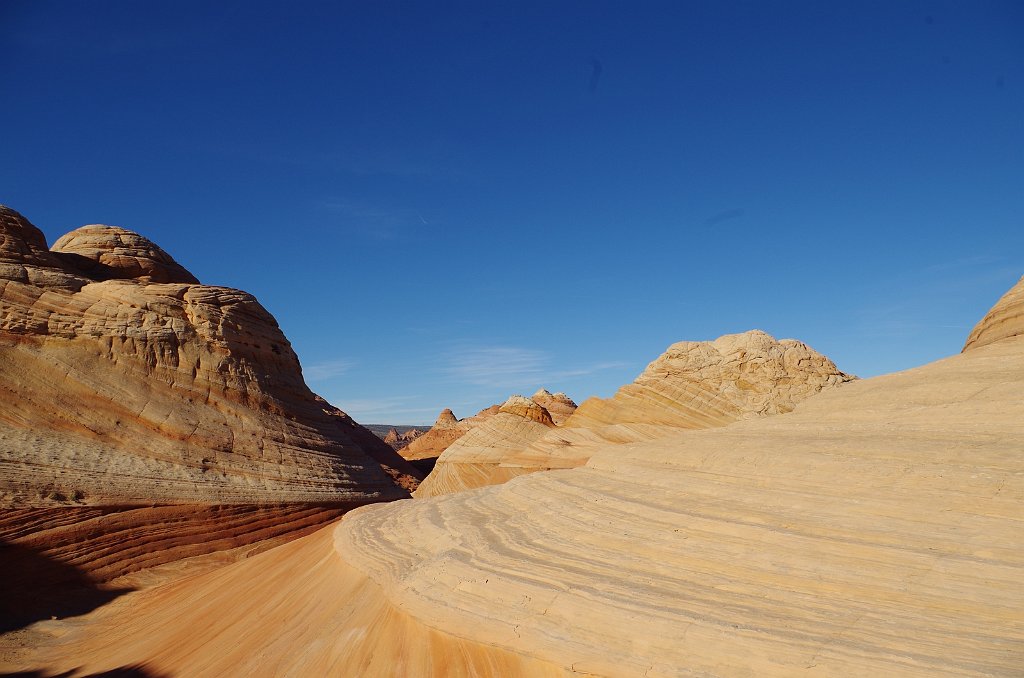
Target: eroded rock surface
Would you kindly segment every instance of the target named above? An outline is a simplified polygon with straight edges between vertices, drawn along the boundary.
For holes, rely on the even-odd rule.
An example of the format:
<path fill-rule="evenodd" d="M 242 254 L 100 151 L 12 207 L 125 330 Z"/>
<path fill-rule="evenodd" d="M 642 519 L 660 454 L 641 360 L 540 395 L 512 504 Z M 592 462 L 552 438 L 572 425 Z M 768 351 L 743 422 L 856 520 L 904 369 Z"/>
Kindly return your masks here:
<path fill-rule="evenodd" d="M 420 498 L 492 484 L 534 471 L 581 466 L 597 449 L 657 439 L 676 432 L 722 426 L 740 420 L 790 412 L 797 403 L 821 391 L 853 380 L 825 357 L 796 339 L 777 340 L 762 331 L 755 330 L 706 342 L 678 342 L 648 366 L 634 382 L 623 387 L 610 399 L 591 398 L 576 409 L 569 399 L 540 390 L 533 398 L 538 403 L 547 402 L 557 411 L 561 426 L 544 428 L 528 427 L 505 419 L 481 430 L 479 435 L 458 441 L 440 456 L 434 469 L 415 494 Z"/>
<path fill-rule="evenodd" d="M 356 509 L 338 526 L 216 572 L 119 599 L 82 621 L 49 624 L 51 639 L 13 669 L 104 671 L 137 664 L 172 674 L 223 673 L 317 675 L 407 675 L 784 676 L 1018 676 L 1024 661 L 1024 454 L 1024 336 L 1008 336 L 923 367 L 825 390 L 782 416 L 743 418 L 705 431 L 665 426 L 662 438 L 627 445 L 597 444 L 583 467 L 519 477 L 500 485 L 433 498 Z M 639 394 L 621 406 L 638 416 L 645 400 L 660 417 L 693 420 Z M 758 394 L 728 400 L 773 408 Z"/>
<path fill-rule="evenodd" d="M 196 284 L 193 276 L 149 240 L 120 228 L 89 226 L 66 235 L 51 252 L 41 232 L 13 210 L 0 208 L 0 435 L 0 500 L 6 506 L 36 506 L 65 500 L 82 503 L 366 501 L 401 497 L 402 493 L 358 444 L 354 430 L 345 431 L 326 413 L 304 383 L 297 358 L 271 315 L 250 295 L 234 289 Z"/>

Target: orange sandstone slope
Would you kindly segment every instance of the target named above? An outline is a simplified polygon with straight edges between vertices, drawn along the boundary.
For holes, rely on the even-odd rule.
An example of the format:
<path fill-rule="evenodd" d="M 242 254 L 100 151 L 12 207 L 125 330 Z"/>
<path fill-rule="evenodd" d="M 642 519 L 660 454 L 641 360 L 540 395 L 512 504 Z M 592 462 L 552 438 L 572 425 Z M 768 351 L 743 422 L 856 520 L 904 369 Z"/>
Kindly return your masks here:
<path fill-rule="evenodd" d="M 336 527 L 209 574 L 123 597 L 80 621 L 38 624 L 50 638 L 14 669 L 98 671 L 139 665 L 158 674 L 212 676 L 228 671 L 248 675 L 423 676 L 465 675 L 736 676 L 1018 676 L 1024 661 L 1024 561 L 1024 328 L 1018 322 L 998 339 L 920 368 L 848 384 L 803 401 L 785 416 L 746 419 L 713 429 L 685 431 L 645 443 L 597 448 L 583 467 L 528 475 L 498 485 L 450 495 L 356 509 Z M 975 333 L 989 332 L 1005 309 L 998 306 Z"/>
<path fill-rule="evenodd" d="M 445 450 L 415 496 L 428 497 L 498 483 L 530 472 L 583 465 L 598 448 L 657 439 L 684 430 L 712 428 L 740 420 L 789 412 L 800 400 L 854 379 L 837 369 L 833 362 L 796 339 L 777 340 L 763 332 L 755 330 L 706 342 L 680 342 L 672 345 L 632 383 L 622 387 L 611 399 L 590 398 L 564 418 L 560 427 L 541 427 L 517 421 L 512 417 L 493 418 Z M 546 391 L 540 391 L 532 397 L 543 403 Z"/>
<path fill-rule="evenodd" d="M 156 505 L 332 505 L 322 521 L 340 514 L 338 508 L 409 496 L 394 479 L 415 480 L 413 471 L 380 440 L 310 392 L 304 383 L 297 357 L 272 316 L 251 295 L 229 288 L 203 285 L 159 247 L 136 233 L 110 226 L 87 226 L 68 233 L 48 250 L 43 234 L 15 211 L 0 206 L 0 504 L 5 510 L 0 539 L 43 549 L 63 543 L 62 557 L 91 561 L 82 535 L 102 535 L 114 518 L 138 539 L 175 541 L 161 526 L 167 521 L 166 510 L 151 524 L 144 508 Z M 53 525 L 41 519 L 40 509 L 55 509 Z M 237 525 L 225 535 L 236 541 L 244 526 Z M 70 507 L 103 507 L 92 511 L 70 511 Z M 274 523 L 263 510 L 262 528 Z M 205 512 L 182 509 L 182 518 Z M 132 517 L 110 515 L 132 510 Z M 308 514 L 298 522 L 310 526 Z"/>

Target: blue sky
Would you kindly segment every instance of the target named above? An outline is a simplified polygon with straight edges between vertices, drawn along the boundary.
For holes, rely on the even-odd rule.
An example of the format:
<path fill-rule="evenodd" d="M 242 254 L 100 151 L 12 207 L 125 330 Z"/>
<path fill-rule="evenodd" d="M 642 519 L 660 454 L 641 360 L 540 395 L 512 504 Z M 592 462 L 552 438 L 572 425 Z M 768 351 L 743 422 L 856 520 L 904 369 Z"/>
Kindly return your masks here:
<path fill-rule="evenodd" d="M 365 423 L 430 423 L 444 406 L 464 417 L 513 393 L 563 389 L 576 399 L 610 395 L 670 344 L 756 328 L 805 341 L 861 377 L 907 368 L 958 352 L 971 326 L 1024 272 L 1024 9 L 1020 2 L 321 3 L 59 2 L 6 0 L 0 4 L 1 130 L 0 201 L 26 214 L 52 240 L 85 222 L 122 225 L 154 239 L 205 282 L 250 290 L 275 315 L 301 358 L 309 386 Z"/>

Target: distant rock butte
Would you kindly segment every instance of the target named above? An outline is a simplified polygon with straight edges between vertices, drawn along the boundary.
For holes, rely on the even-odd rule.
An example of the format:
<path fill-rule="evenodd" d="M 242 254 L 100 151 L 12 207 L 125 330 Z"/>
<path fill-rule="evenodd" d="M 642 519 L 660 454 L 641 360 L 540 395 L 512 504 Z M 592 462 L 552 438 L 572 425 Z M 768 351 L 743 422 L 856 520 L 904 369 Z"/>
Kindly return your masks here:
<path fill-rule="evenodd" d="M 415 428 L 408 429 L 400 433 L 393 426 L 385 435 L 383 440 L 396 451 L 401 449 L 426 432 Z"/>
<path fill-rule="evenodd" d="M 630 439 L 633 425 L 605 422 L 642 420 L 645 402 L 658 424 L 635 424 L 643 435 L 662 434 L 645 442 L 595 444 L 582 467 L 523 476 L 499 485 L 444 496 L 358 508 L 338 525 L 207 574 L 122 597 L 87 617 L 45 623 L 49 638 L 12 670 L 95 673 L 136 665 L 160 675 L 278 674 L 440 677 L 448 675 L 555 676 L 920 676 L 1019 676 L 1024 659 L 1024 533 L 1020 516 L 1024 498 L 1024 335 L 1013 334 L 916 369 L 828 388 L 847 379 L 803 347 L 749 336 L 671 351 L 631 387 L 586 415 Z M 664 372 L 671 389 L 646 381 Z M 702 389 L 693 380 L 706 373 L 713 383 Z"/>
<path fill-rule="evenodd" d="M 790 412 L 798 402 L 824 389 L 853 380 L 825 357 L 799 341 L 789 339 L 777 340 L 760 330 L 725 336 L 710 342 L 678 342 L 648 366 L 634 382 L 623 387 L 610 399 L 591 398 L 573 411 L 563 404 L 567 399 L 541 390 L 532 398 L 537 402 L 553 402 L 562 420 L 560 427 L 530 427 L 496 419 L 471 438 L 467 436 L 442 454 L 430 474 L 415 493 L 416 497 L 433 496 L 505 481 L 530 472 L 583 465 L 598 448 L 657 439 L 680 430 L 714 428 L 740 420 Z"/>
<path fill-rule="evenodd" d="M 138 234 L 116 227 L 86 226 L 61 238 L 50 251 L 41 232 L 15 211 L 0 206 L 0 473 L 0 505 L 9 511 L 26 510 L 38 518 L 40 509 L 74 506 L 137 507 L 131 521 L 142 534 L 146 520 L 140 507 L 157 505 L 260 505 L 298 503 L 344 507 L 407 496 L 421 476 L 380 440 L 308 390 L 297 357 L 272 316 L 251 295 L 231 288 L 203 285 L 159 247 Z M 90 534 L 101 534 L 95 522 Z"/>

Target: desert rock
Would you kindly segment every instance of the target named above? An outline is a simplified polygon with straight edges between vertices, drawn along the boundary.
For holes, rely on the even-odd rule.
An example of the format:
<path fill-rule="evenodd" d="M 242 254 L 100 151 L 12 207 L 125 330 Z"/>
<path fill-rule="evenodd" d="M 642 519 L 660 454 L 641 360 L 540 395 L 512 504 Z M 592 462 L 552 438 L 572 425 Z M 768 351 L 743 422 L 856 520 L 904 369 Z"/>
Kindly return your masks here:
<path fill-rule="evenodd" d="M 548 430 L 530 429 L 540 435 L 510 436 L 493 431 L 495 449 L 487 450 L 486 440 L 478 436 L 471 447 L 454 445 L 439 457 L 434 469 L 417 491 L 417 498 L 492 484 L 533 471 L 575 467 L 584 464 L 597 449 L 655 439 L 676 431 L 718 427 L 740 420 L 790 412 L 798 402 L 823 390 L 854 379 L 840 371 L 829 359 L 799 341 L 789 339 L 777 340 L 762 331 L 755 330 L 740 334 L 727 335 L 710 342 L 680 342 L 672 345 L 645 369 L 634 382 L 623 387 L 610 399 L 590 398 L 564 418 L 560 427 Z M 534 396 L 540 402 L 555 402 L 556 410 L 564 417 L 567 408 L 563 401 L 543 390 Z"/>
<path fill-rule="evenodd" d="M 639 443 L 597 446 L 581 468 L 530 474 L 499 485 L 439 497 L 359 508 L 338 525 L 214 573 L 121 598 L 77 624 L 52 623 L 53 641 L 22 667 L 96 672 L 137 665 L 172 674 L 223 673 L 394 675 L 440 676 L 449 674 L 644 676 L 1018 676 L 1024 655 L 1024 534 L 1020 519 L 1024 494 L 1024 336 L 1007 336 L 920 368 L 832 387 L 795 405 L 785 416 L 749 416 L 735 403 L 753 403 L 757 413 L 790 407 L 743 394 L 718 400 L 699 390 L 693 396 L 722 403 L 717 412 L 733 412 L 733 422 L 703 431 L 665 425 L 662 437 Z M 662 419 L 705 422 L 701 407 L 654 409 Z M 624 403 L 595 410 L 601 422 L 618 409 L 638 417 L 647 396 L 640 394 Z M 665 362 L 690 364 L 684 355 Z"/>
<path fill-rule="evenodd" d="M 7 514 L 0 525 L 0 549 L 28 549 L 39 557 L 78 569 L 84 576 L 100 581 L 210 552 L 303 533 L 361 504 L 405 497 L 422 476 L 374 436 L 307 389 L 297 358 L 273 317 L 249 294 L 229 288 L 203 285 L 159 247 L 139 235 L 119 228 L 90 226 L 71 232 L 50 252 L 42 233 L 15 211 L 0 207 L 0 504 Z"/>
<path fill-rule="evenodd" d="M 556 426 L 548 410 L 531 398 L 513 394 L 499 409 L 497 413 L 478 424 L 444 450 L 433 469 L 414 494 L 418 499 L 501 482 L 535 469 L 531 467 L 524 468 L 516 463 L 516 454 Z"/>
<path fill-rule="evenodd" d="M 122 228 L 102 225 L 88 225 L 75 230 L 58 239 L 52 249 L 68 266 L 87 277 L 100 280 L 119 279 L 134 279 L 140 281 L 158 283 L 182 283 L 199 284 L 198 280 L 163 250 L 145 237 Z"/>
<path fill-rule="evenodd" d="M 447 408 L 441 412 L 432 428 L 401 449 L 400 453 L 406 460 L 413 461 L 426 460 L 436 458 L 453 443 L 478 424 L 497 413 L 499 406 L 494 405 L 479 412 L 475 415 L 461 420 L 457 419 L 451 409 Z"/>
<path fill-rule="evenodd" d="M 193 277 L 157 246 L 120 228 L 86 227 L 62 239 L 63 252 L 44 251 L 42 234 L 17 213 L 5 208 L 1 211 L 4 269 L 0 273 L 0 400 L 0 437 L 7 452 L 0 461 L 0 492 L 7 505 L 36 505 L 48 495 L 82 496 L 90 502 L 219 501 L 340 501 L 398 497 L 400 492 L 356 443 L 333 423 L 303 383 L 299 361 L 271 315 L 251 296 L 239 290 L 184 282 L 150 283 L 149 279 L 186 280 Z M 71 254 L 97 263 L 87 279 L 61 256 Z M 99 273 L 110 273 L 114 278 L 97 280 Z"/>
<path fill-rule="evenodd" d="M 529 398 L 545 409 L 549 414 L 552 420 L 555 425 L 562 425 L 569 416 L 574 413 L 577 408 L 577 404 L 570 398 L 565 393 L 559 392 L 553 394 L 546 389 L 541 388 Z"/>

